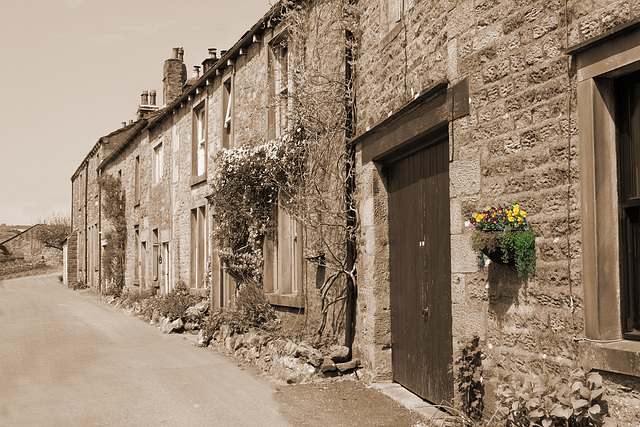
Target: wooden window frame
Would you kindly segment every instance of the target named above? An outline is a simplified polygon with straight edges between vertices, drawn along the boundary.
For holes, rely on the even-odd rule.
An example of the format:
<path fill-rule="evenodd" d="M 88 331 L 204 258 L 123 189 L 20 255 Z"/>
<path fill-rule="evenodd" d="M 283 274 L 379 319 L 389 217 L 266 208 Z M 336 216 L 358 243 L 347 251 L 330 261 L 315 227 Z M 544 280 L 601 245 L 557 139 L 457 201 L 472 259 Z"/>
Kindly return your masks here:
<path fill-rule="evenodd" d="M 582 279 L 584 299 L 585 338 L 579 339 L 581 362 L 588 367 L 634 376 L 640 376 L 640 365 L 634 362 L 640 357 L 640 341 L 626 339 L 622 325 L 622 307 L 621 292 L 623 288 L 620 253 L 620 204 L 618 186 L 618 175 L 616 99 L 615 83 L 617 79 L 640 69 L 640 32 L 637 23 L 632 26 L 626 26 L 567 49 L 567 53 L 575 55 L 577 74 L 578 124 L 579 128 L 582 249 Z"/>
<path fill-rule="evenodd" d="M 153 182 L 156 184 L 162 181 L 163 176 L 164 162 L 164 144 L 162 140 L 154 146 L 153 151 Z"/>
<path fill-rule="evenodd" d="M 134 177 L 135 175 L 134 182 L 134 206 L 138 206 L 140 204 L 141 196 L 141 185 L 140 180 L 141 176 L 140 163 L 140 156 L 136 154 L 134 161 Z"/>
<path fill-rule="evenodd" d="M 304 308 L 303 296 L 304 292 L 303 259 L 303 251 L 304 247 L 303 230 L 301 224 L 286 211 L 283 195 L 279 194 L 278 198 L 277 235 L 277 242 L 265 238 L 264 247 L 264 282 L 263 286 L 266 298 L 272 305 L 289 307 Z"/>
<path fill-rule="evenodd" d="M 283 136 L 288 126 L 289 95 L 290 85 L 289 70 L 290 54 L 287 31 L 284 31 L 275 37 L 269 42 L 267 53 L 268 61 L 267 67 L 268 73 L 268 87 L 269 93 L 268 116 L 268 136 L 271 140 Z"/>
<path fill-rule="evenodd" d="M 234 74 L 230 74 L 229 76 L 224 77 L 221 87 L 222 93 L 222 123 L 221 130 L 222 134 L 221 147 L 227 149 L 234 146 L 235 110 L 234 106 L 235 102 L 235 81 Z"/>
<path fill-rule="evenodd" d="M 194 107 L 192 115 L 193 119 L 192 134 L 192 185 L 198 184 L 206 180 L 207 172 L 207 159 L 208 133 L 206 104 L 206 100 L 204 100 Z"/>

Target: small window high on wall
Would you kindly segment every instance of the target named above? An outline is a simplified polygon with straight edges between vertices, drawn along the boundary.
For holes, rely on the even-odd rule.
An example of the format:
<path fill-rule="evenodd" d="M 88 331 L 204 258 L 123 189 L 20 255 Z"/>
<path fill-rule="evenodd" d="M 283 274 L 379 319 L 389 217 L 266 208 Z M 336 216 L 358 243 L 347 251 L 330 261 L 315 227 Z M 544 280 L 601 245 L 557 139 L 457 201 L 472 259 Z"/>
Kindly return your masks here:
<path fill-rule="evenodd" d="M 222 134 L 222 148 L 229 148 L 233 146 L 234 118 L 234 86 L 233 75 L 225 80 L 222 86 L 223 95 L 222 98 L 222 104 L 223 116 L 222 121 L 223 125 Z"/>
<path fill-rule="evenodd" d="M 154 183 L 158 183 L 162 180 L 164 163 L 164 147 L 162 141 L 154 147 L 153 158 L 153 175 Z"/>
<path fill-rule="evenodd" d="M 192 174 L 194 177 L 203 178 L 206 176 L 206 163 L 207 141 L 206 111 L 204 102 L 193 109 L 193 136 L 192 159 Z"/>
<path fill-rule="evenodd" d="M 270 42 L 268 53 L 268 65 L 269 103 L 268 118 L 269 138 L 273 139 L 282 136 L 287 128 L 288 106 L 289 96 L 289 52 L 287 40 L 285 36 L 279 36 Z"/>

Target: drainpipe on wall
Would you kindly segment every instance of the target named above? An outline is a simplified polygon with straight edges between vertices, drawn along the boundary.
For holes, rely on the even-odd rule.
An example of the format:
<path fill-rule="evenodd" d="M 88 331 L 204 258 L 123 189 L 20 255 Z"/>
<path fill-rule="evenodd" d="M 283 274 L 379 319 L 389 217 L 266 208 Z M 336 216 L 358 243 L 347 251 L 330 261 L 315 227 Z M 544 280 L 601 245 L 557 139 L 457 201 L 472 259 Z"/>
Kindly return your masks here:
<path fill-rule="evenodd" d="M 102 190 L 100 184 L 101 171 L 98 167 L 97 175 L 98 185 L 98 249 L 98 279 L 99 291 L 101 295 L 104 290 L 102 280 L 102 230 L 101 225 L 102 197 Z"/>
<path fill-rule="evenodd" d="M 84 277 L 83 279 L 85 284 L 87 284 L 88 278 L 88 249 L 87 245 L 88 239 L 87 233 L 88 229 L 87 225 L 88 219 L 88 183 L 89 175 L 88 177 L 89 165 L 89 161 L 86 162 L 85 168 L 84 185 L 85 183 L 84 196 L 84 271 L 83 273 Z"/>

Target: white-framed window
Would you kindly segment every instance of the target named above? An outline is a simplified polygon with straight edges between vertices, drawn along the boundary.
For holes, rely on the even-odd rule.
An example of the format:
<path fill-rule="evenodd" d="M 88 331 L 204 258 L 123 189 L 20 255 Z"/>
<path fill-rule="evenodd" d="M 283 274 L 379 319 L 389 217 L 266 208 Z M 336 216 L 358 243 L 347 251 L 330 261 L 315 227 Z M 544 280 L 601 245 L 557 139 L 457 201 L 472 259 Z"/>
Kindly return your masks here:
<path fill-rule="evenodd" d="M 156 145 L 153 150 L 153 179 L 156 184 L 162 180 L 164 164 L 164 145 L 162 141 Z"/>
<path fill-rule="evenodd" d="M 197 177 L 203 176 L 206 172 L 207 133 L 207 127 L 205 103 L 203 102 L 193 109 L 193 119 L 194 123 L 193 130 L 192 174 Z"/>

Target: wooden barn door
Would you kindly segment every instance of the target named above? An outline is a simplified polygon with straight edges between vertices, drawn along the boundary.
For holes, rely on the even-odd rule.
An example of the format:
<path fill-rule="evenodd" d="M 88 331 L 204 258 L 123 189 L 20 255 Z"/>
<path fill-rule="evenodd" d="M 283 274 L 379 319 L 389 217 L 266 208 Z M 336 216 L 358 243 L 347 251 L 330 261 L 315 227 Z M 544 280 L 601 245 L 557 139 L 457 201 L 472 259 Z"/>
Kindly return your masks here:
<path fill-rule="evenodd" d="M 448 161 L 448 139 L 446 135 L 436 141 L 424 141 L 426 147 L 390 164 L 389 173 L 389 210 L 390 232 L 392 358 L 394 380 L 420 396 L 436 404 L 451 400 L 453 396 L 453 381 L 448 369 L 452 359 L 450 260 L 450 213 Z"/>

